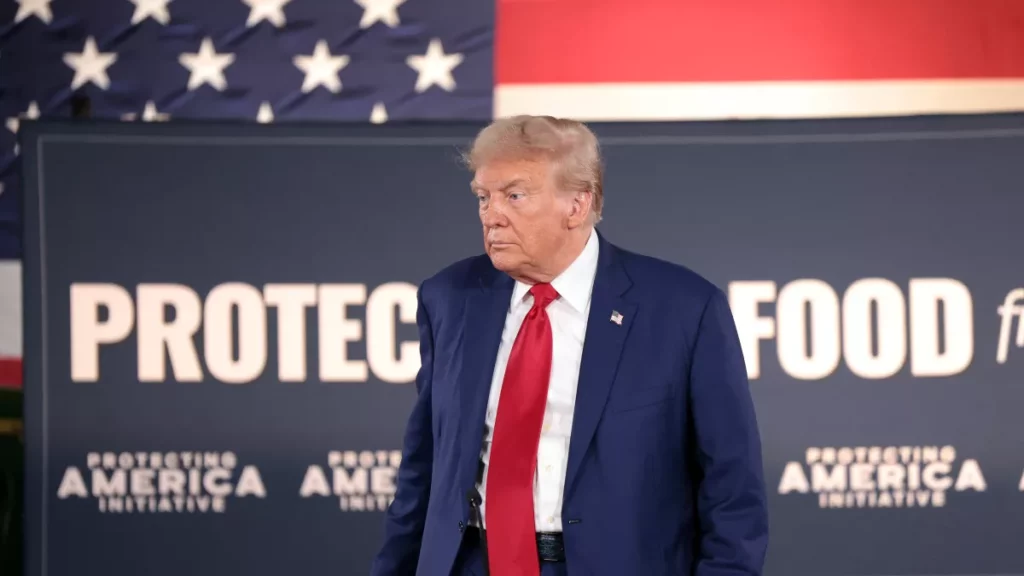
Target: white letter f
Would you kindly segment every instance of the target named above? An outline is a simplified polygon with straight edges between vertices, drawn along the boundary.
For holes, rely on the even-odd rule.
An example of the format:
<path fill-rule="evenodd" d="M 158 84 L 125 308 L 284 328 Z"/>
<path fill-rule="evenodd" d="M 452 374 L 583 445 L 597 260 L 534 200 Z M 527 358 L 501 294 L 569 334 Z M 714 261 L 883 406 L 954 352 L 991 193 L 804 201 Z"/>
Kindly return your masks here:
<path fill-rule="evenodd" d="M 1016 347 L 1024 347 L 1024 304 L 1017 304 L 1018 301 L 1024 300 L 1024 288 L 1016 288 L 1007 294 L 1002 305 L 996 309 L 1001 318 L 1001 324 L 997 352 L 997 362 L 1001 364 L 1006 362 L 1009 349 L 1009 337 L 1014 315 L 1020 318 L 1016 338 Z"/>

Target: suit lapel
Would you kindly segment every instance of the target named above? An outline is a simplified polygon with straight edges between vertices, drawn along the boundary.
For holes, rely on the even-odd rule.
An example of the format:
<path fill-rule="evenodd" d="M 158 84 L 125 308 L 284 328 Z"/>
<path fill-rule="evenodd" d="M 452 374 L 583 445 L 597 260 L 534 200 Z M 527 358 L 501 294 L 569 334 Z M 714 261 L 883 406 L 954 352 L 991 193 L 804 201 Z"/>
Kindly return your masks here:
<path fill-rule="evenodd" d="M 623 346 L 636 315 L 637 305 L 623 299 L 623 295 L 632 284 L 614 252 L 615 248 L 601 238 L 599 261 L 593 289 L 577 390 L 569 454 L 564 489 L 567 498 L 571 490 L 583 459 L 593 438 L 616 374 Z M 614 321 L 611 317 L 617 312 L 621 317 L 621 324 Z"/>
<path fill-rule="evenodd" d="M 484 435 L 485 413 L 496 359 L 502 333 L 511 299 L 514 282 L 511 278 L 491 268 L 487 268 L 487 272 L 482 275 L 479 286 L 471 291 L 466 301 L 463 319 L 463 338 L 462 367 L 458 384 L 461 401 L 460 432 L 461 449 L 460 453 L 461 477 L 466 489 L 471 486 L 476 474 Z"/>

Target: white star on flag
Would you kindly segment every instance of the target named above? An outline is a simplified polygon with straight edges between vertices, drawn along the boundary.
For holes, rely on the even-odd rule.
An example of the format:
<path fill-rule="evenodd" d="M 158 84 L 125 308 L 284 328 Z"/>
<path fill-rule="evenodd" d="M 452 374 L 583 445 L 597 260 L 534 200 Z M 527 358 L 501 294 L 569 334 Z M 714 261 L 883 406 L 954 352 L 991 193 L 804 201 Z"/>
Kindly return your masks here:
<path fill-rule="evenodd" d="M 30 119 L 31 120 L 38 119 L 40 115 L 40 111 L 37 102 L 32 101 L 25 112 L 18 117 L 8 118 L 6 122 L 6 126 L 11 132 L 16 134 L 20 128 L 20 118 Z"/>
<path fill-rule="evenodd" d="M 278 28 L 283 27 L 286 23 L 286 17 L 284 13 L 283 7 L 293 0 L 243 0 L 241 1 L 250 7 L 250 13 L 246 23 L 248 27 L 252 27 L 264 20 L 268 21 Z"/>
<path fill-rule="evenodd" d="M 143 121 L 147 122 L 158 121 L 162 122 L 163 121 L 169 120 L 170 116 L 166 113 L 162 113 L 158 111 L 154 102 L 150 100 L 146 103 L 141 117 Z M 122 119 L 128 121 L 134 121 L 138 116 L 135 112 L 131 113 L 127 113 L 122 116 Z"/>
<path fill-rule="evenodd" d="M 257 115 L 257 121 L 263 124 L 270 123 L 274 121 L 274 115 L 273 110 L 269 102 L 263 101 L 260 106 Z"/>
<path fill-rule="evenodd" d="M 89 35 L 81 53 L 64 53 L 63 61 L 76 72 L 71 85 L 72 91 L 90 82 L 104 90 L 108 90 L 110 84 L 110 80 L 106 70 L 117 61 L 117 53 L 103 53 L 99 52 L 95 39 Z"/>
<path fill-rule="evenodd" d="M 227 81 L 224 74 L 224 69 L 233 63 L 236 55 L 230 53 L 218 54 L 215 50 L 211 38 L 207 37 L 202 40 L 198 53 L 184 53 L 179 56 L 179 62 L 191 72 L 188 84 L 188 90 L 192 91 L 207 83 L 217 90 L 222 91 L 227 88 Z"/>
<path fill-rule="evenodd" d="M 387 122 L 388 118 L 387 110 L 382 102 L 376 102 L 372 109 L 370 117 L 370 122 L 376 124 L 381 124 Z"/>
<path fill-rule="evenodd" d="M 130 24 L 136 25 L 151 17 L 160 24 L 167 25 L 170 21 L 170 16 L 167 4 L 172 0 L 130 0 L 136 7 Z"/>
<path fill-rule="evenodd" d="M 53 0 L 15 0 L 19 5 L 14 22 L 18 24 L 30 16 L 34 15 L 47 24 L 51 24 L 53 19 L 52 10 L 50 4 Z"/>
<path fill-rule="evenodd" d="M 350 61 L 349 56 L 345 55 L 332 56 L 325 40 L 319 40 L 316 45 L 311 56 L 299 55 L 294 58 L 294 64 L 306 74 L 302 87 L 304 93 L 310 92 L 321 85 L 334 93 L 340 92 L 342 88 L 342 83 L 338 75 L 341 70 L 347 66 Z"/>
<path fill-rule="evenodd" d="M 397 7 L 401 5 L 407 0 L 354 0 L 354 2 L 364 9 L 362 17 L 359 24 L 361 29 L 367 29 L 375 23 L 379 21 L 391 28 L 397 27 L 400 23 Z"/>
<path fill-rule="evenodd" d="M 12 133 L 17 134 L 20 128 L 20 118 L 30 119 L 31 120 L 38 119 L 40 116 L 40 111 L 36 101 L 31 101 L 25 113 L 24 113 L 18 117 L 8 118 L 6 121 L 6 126 Z M 15 144 L 14 149 L 14 154 L 18 155 L 20 150 L 18 144 Z"/>
<path fill-rule="evenodd" d="M 463 62 L 464 57 L 462 53 L 445 54 L 440 39 L 435 38 L 430 41 L 425 55 L 414 55 L 407 57 L 406 63 L 418 72 L 418 76 L 415 86 L 415 91 L 421 93 L 425 91 L 431 86 L 435 84 L 445 90 L 450 92 L 455 89 L 456 83 L 452 75 L 452 70 Z"/>

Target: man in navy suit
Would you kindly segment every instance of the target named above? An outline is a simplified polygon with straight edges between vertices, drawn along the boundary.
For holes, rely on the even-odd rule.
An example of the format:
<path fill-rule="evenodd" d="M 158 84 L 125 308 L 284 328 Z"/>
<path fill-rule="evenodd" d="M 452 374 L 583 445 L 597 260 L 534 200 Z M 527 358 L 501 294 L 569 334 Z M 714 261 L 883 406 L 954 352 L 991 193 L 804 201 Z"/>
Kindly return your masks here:
<path fill-rule="evenodd" d="M 760 576 L 769 537 L 759 433 L 739 341 L 724 292 L 683 266 L 622 250 L 594 230 L 603 206 L 602 165 L 597 139 L 585 125 L 571 120 L 522 116 L 497 121 L 480 132 L 466 158 L 474 176 L 471 187 L 478 201 L 486 254 L 454 263 L 420 285 L 418 317 L 422 366 L 416 381 L 418 399 L 409 420 L 395 498 L 386 515 L 385 539 L 371 571 L 374 576 L 451 575 Z"/>

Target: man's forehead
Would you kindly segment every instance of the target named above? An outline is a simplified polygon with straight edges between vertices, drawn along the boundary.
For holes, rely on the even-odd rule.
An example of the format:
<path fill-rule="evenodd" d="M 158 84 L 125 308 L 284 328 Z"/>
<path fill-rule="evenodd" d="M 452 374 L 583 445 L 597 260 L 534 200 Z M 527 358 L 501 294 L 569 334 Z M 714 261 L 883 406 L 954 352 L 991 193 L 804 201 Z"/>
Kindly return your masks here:
<path fill-rule="evenodd" d="M 523 162 L 489 164 L 482 166 L 476 171 L 472 182 L 473 186 L 488 188 L 503 188 L 515 185 L 528 185 L 539 180 L 543 166 L 535 162 Z"/>

